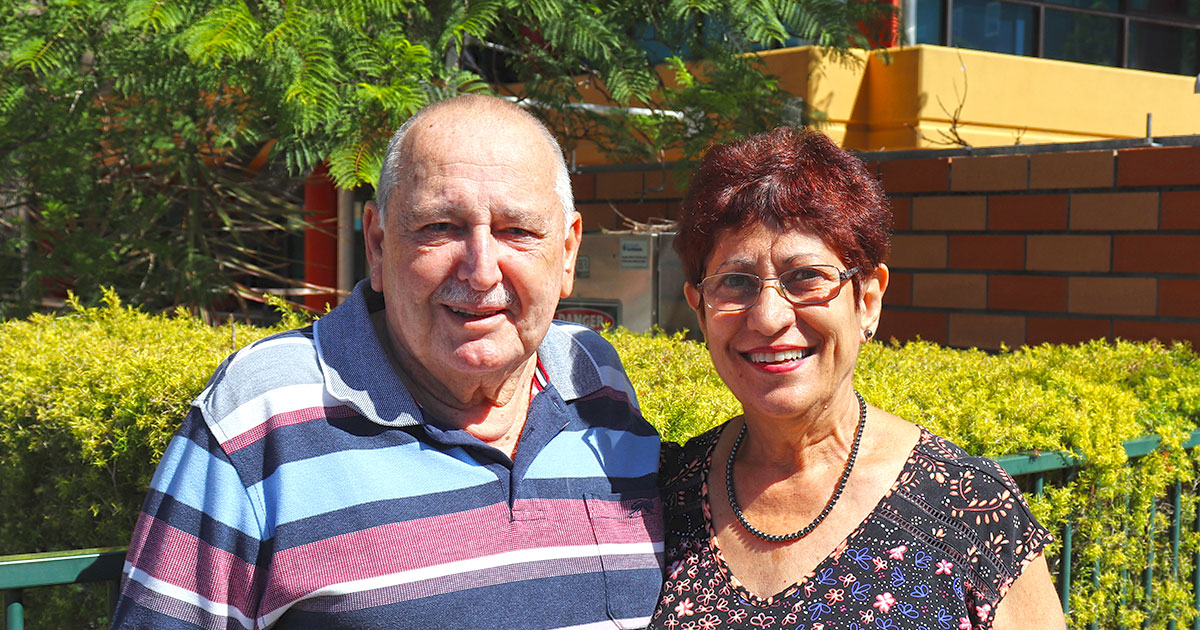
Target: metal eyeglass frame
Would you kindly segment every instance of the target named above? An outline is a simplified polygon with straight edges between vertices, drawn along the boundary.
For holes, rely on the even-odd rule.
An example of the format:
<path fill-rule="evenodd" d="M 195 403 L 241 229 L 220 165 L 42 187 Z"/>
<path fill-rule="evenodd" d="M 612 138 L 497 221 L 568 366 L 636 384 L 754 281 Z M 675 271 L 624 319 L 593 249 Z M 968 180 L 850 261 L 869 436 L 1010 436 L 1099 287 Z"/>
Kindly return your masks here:
<path fill-rule="evenodd" d="M 846 270 L 840 270 L 835 265 L 819 264 L 798 266 L 787 270 L 780 276 L 762 278 L 753 273 L 743 272 L 729 272 L 714 274 L 704 277 L 695 286 L 699 293 L 704 296 L 703 284 L 710 279 L 725 276 L 736 275 L 752 277 L 759 281 L 759 289 L 753 301 L 746 305 L 735 309 L 720 309 L 709 303 L 708 298 L 704 297 L 705 305 L 717 312 L 729 313 L 745 311 L 755 306 L 761 298 L 762 291 L 770 285 L 785 301 L 794 306 L 810 306 L 828 303 L 840 295 L 840 291 L 847 281 L 854 277 L 860 269 L 859 265 Z M 814 268 L 830 268 L 837 271 L 838 282 L 828 297 L 815 301 L 794 301 L 782 287 L 779 281 L 782 276 L 800 269 L 812 269 Z"/>

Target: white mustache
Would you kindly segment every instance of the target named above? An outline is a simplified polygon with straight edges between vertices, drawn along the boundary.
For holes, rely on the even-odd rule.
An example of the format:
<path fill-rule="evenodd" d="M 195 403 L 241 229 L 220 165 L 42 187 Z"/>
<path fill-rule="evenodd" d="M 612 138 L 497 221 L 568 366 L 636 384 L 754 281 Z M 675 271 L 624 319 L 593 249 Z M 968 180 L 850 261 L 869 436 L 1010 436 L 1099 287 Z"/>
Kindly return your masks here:
<path fill-rule="evenodd" d="M 479 291 L 472 289 L 469 285 L 456 282 L 448 282 L 439 286 L 432 296 L 434 300 L 445 302 L 458 306 L 481 310 L 504 309 L 510 306 L 515 300 L 515 294 L 501 283 L 497 284 L 485 291 Z"/>

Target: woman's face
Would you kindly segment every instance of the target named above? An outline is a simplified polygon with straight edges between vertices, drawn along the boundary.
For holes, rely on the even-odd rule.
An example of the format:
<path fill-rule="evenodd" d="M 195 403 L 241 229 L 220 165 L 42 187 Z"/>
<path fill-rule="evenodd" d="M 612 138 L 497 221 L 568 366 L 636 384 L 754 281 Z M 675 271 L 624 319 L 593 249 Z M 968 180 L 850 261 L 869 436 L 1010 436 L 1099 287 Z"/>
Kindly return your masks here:
<path fill-rule="evenodd" d="M 720 313 L 706 306 L 698 290 L 692 284 L 685 287 L 686 298 L 699 315 L 699 322 L 718 374 L 742 404 L 748 416 L 792 418 L 820 411 L 840 394 L 850 394 L 854 366 L 867 330 L 876 330 L 888 272 L 882 264 L 876 271 L 860 275 L 863 290 L 857 300 L 850 280 L 845 283 L 835 299 L 820 305 L 794 306 L 772 288 L 764 287 L 756 303 L 745 311 Z M 738 230 L 719 233 L 703 275 L 737 271 L 754 274 L 762 278 L 775 277 L 797 266 L 832 265 L 843 271 L 847 266 L 821 239 L 802 229 L 775 230 L 761 224 Z"/>

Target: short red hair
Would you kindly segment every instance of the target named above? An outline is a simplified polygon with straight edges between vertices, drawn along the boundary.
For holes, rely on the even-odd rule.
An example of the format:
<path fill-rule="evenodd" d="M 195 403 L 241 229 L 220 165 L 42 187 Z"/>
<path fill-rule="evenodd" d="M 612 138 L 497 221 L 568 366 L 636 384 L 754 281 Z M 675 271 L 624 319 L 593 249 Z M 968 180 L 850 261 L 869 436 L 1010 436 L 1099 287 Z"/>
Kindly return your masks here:
<path fill-rule="evenodd" d="M 860 267 L 853 281 L 856 296 L 860 290 L 859 276 L 874 270 L 887 255 L 892 212 L 881 186 L 858 158 L 833 143 L 828 137 L 819 132 L 780 127 L 772 131 L 709 149 L 689 185 L 674 243 L 690 282 L 696 284 L 703 278 L 705 266 L 721 232 L 761 224 L 777 229 L 804 229 L 814 234 L 838 255 L 847 268 Z"/>

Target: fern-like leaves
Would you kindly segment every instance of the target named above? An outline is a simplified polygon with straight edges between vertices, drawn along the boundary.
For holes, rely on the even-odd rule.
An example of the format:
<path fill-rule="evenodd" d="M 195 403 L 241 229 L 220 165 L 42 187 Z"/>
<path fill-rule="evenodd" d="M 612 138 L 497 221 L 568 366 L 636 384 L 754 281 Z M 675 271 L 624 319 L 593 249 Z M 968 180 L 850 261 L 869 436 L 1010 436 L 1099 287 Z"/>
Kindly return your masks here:
<path fill-rule="evenodd" d="M 243 1 L 238 0 L 216 8 L 205 15 L 183 33 L 182 38 L 184 50 L 194 62 L 209 63 L 219 66 L 224 62 L 234 62 L 249 58 L 255 53 L 262 37 L 262 26 Z"/>

